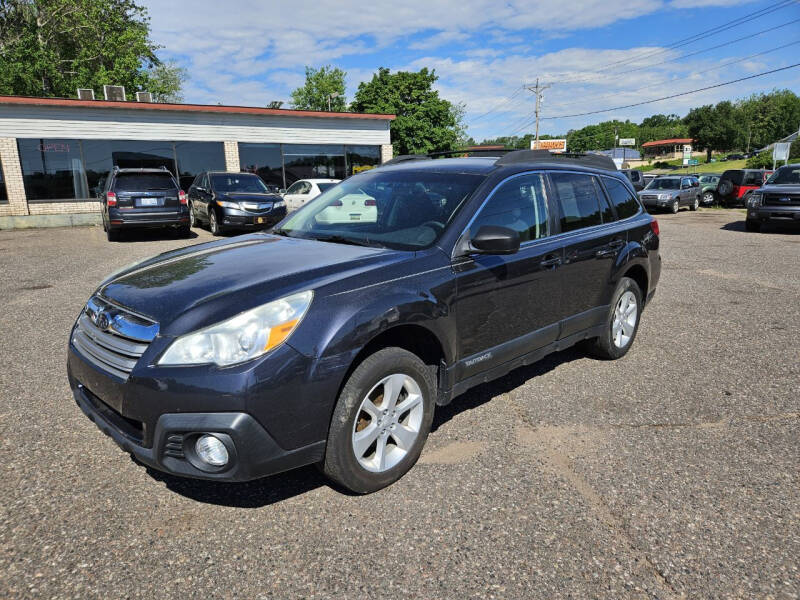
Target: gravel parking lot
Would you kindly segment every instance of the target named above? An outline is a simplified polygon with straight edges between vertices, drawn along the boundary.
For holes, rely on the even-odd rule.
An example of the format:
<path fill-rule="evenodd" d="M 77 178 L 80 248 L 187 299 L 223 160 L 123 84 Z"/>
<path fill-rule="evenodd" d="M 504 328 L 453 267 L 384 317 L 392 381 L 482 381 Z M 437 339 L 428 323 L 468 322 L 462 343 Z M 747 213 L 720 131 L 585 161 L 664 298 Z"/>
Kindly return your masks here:
<path fill-rule="evenodd" d="M 355 597 L 486 598 L 799 598 L 800 586 L 800 230 L 773 228 L 761 234 L 745 233 L 742 210 L 709 210 L 660 216 L 664 265 L 661 283 L 630 354 L 620 361 L 602 363 L 571 349 L 471 391 L 439 411 L 420 463 L 399 483 L 367 497 L 345 496 L 310 467 L 249 484 L 226 485 L 172 478 L 138 466 L 88 420 L 73 402 L 65 374 L 66 339 L 74 318 L 98 282 L 112 270 L 157 252 L 212 239 L 204 230 L 190 241 L 149 233 L 108 244 L 100 228 L 0 231 L 0 355 L 5 363 L 0 373 L 0 597 L 195 597 L 220 598 Z"/>

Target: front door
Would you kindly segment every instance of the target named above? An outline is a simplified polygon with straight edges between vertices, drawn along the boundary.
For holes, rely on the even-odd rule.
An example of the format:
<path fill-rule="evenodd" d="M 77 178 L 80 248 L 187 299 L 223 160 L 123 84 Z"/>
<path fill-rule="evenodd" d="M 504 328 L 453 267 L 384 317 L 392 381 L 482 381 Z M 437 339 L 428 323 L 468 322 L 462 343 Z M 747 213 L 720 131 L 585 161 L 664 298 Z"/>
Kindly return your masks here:
<path fill-rule="evenodd" d="M 521 239 L 520 251 L 511 255 L 472 255 L 455 259 L 452 266 L 457 282 L 456 299 L 454 305 L 459 333 L 459 361 L 455 376 L 459 381 L 556 340 L 561 298 L 559 268 L 562 258 L 562 251 L 558 241 L 550 237 L 551 225 L 547 200 L 546 177 L 541 173 L 527 173 L 513 176 L 496 188 L 469 227 L 469 236 L 474 236 L 483 225 L 503 226 L 518 231 Z"/>
<path fill-rule="evenodd" d="M 597 176 L 582 173 L 564 172 L 552 172 L 550 176 L 558 201 L 560 223 L 565 255 L 562 270 L 562 322 L 560 338 L 564 338 L 604 322 L 614 289 L 612 274 L 616 259 L 627 243 L 627 231 L 625 225 L 617 222 L 616 215 L 601 188 Z"/>
<path fill-rule="evenodd" d="M 309 182 L 300 180 L 296 182 L 289 187 L 284 197 L 288 211 L 292 211 L 301 207 L 310 197 L 312 187 Z"/>

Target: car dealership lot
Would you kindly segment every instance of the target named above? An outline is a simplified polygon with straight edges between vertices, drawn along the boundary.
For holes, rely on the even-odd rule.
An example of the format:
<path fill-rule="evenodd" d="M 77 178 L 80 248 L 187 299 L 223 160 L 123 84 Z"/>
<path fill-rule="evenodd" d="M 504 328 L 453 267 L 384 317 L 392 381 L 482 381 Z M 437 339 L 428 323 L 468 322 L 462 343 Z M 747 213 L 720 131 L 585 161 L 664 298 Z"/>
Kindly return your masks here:
<path fill-rule="evenodd" d="M 68 330 L 82 305 L 105 274 L 133 261 L 168 249 L 212 239 L 207 231 L 194 229 L 198 237 L 183 241 L 165 233 L 129 234 L 122 243 L 108 243 L 100 228 L 0 231 L 1 327 L 0 432 L 2 485 L 0 494 L 0 596 L 146 597 L 202 594 L 214 597 L 368 596 L 541 598 L 564 597 L 798 597 L 800 590 L 800 444 L 800 350 L 800 230 L 769 228 L 765 234 L 746 233 L 741 210 L 703 210 L 660 216 L 664 265 L 660 285 L 630 353 L 618 362 L 601 362 L 570 349 L 469 392 L 438 412 L 420 463 L 398 483 L 367 497 L 348 496 L 330 487 L 312 467 L 239 486 L 184 480 L 146 470 L 129 459 L 80 412 L 69 391 L 64 367 Z"/>

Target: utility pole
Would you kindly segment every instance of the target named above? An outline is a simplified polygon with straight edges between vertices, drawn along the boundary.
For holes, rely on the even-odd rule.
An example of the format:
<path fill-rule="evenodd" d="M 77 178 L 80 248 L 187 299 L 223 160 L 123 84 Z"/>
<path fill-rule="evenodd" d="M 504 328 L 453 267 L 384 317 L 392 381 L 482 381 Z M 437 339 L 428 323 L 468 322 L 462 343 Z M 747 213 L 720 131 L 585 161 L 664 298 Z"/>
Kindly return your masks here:
<path fill-rule="evenodd" d="M 539 128 L 540 114 L 543 91 L 552 85 L 540 85 L 538 76 L 534 86 L 525 86 L 528 90 L 534 93 L 536 97 L 535 106 L 535 137 L 534 148 L 538 148 L 539 138 Z"/>

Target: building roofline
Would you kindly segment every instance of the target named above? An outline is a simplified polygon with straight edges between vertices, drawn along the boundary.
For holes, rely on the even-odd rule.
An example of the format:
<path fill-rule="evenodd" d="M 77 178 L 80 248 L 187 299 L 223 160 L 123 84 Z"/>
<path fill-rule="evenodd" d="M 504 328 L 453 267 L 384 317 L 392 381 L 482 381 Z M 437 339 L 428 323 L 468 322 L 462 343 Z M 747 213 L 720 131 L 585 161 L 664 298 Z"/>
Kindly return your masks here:
<path fill-rule="evenodd" d="M 670 138 L 672 139 L 657 140 L 646 142 L 642 144 L 642 147 L 646 147 L 653 146 L 673 144 L 680 143 L 692 143 L 695 141 L 690 138 Z"/>
<path fill-rule="evenodd" d="M 62 98 L 51 98 L 16 96 L 0 96 L 0 105 L 48 106 L 53 107 L 82 108 L 100 108 L 146 110 L 182 112 L 197 112 L 231 114 L 244 114 L 270 116 L 358 119 L 393 120 L 397 117 L 393 114 L 380 114 L 316 111 L 287 109 L 278 109 L 242 106 L 187 104 L 157 103 L 151 103 L 128 101 L 82 100 Z"/>

